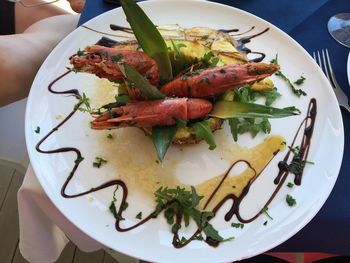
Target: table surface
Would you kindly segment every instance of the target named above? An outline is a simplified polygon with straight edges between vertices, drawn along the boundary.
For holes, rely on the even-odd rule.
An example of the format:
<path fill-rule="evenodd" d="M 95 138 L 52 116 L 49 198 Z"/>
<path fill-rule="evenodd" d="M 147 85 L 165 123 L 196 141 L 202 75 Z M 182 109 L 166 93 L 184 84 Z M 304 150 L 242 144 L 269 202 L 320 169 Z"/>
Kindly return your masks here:
<path fill-rule="evenodd" d="M 235 0 L 229 1 L 214 1 L 241 9 L 249 12 L 262 18 L 275 25 L 288 34 L 303 46 L 311 55 L 313 51 L 324 48 L 328 48 L 332 56 L 333 63 L 333 68 L 339 84 L 350 98 L 350 90 L 346 70 L 346 65 L 349 52 L 349 49 L 337 43 L 329 34 L 327 30 L 327 21 L 334 14 L 346 12 L 350 12 L 350 7 L 349 0 L 317 0 L 309 1 L 297 0 L 293 1 L 287 0 L 280 0 L 277 5 L 275 0 L 245 0 L 243 1 Z M 348 142 L 346 135 L 350 133 L 350 114 L 342 109 L 342 114 L 344 125 L 345 140 L 343 161 L 338 179 L 332 192 L 325 204 L 312 221 L 293 237 L 274 249 L 274 251 L 291 251 L 300 252 L 315 251 L 340 254 L 345 255 L 350 255 L 350 150 L 349 140 Z M 80 18 L 79 25 L 102 13 L 118 6 L 118 4 L 109 4 L 105 3 L 101 0 L 87 0 L 85 7 Z"/>

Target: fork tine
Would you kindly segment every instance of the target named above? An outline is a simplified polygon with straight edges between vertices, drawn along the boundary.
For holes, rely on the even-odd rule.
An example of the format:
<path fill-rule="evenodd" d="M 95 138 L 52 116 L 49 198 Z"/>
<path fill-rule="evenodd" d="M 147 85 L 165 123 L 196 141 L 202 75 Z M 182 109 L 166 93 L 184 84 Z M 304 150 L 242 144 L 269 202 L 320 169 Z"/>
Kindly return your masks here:
<path fill-rule="evenodd" d="M 322 55 L 324 66 L 324 71 L 329 81 L 330 81 L 334 80 L 329 76 L 332 75 L 332 69 L 329 58 L 328 54 L 328 50 L 326 48 L 327 60 L 326 62 L 326 56 L 323 48 L 322 51 Z M 329 67 L 329 71 L 328 69 Z"/>
<path fill-rule="evenodd" d="M 320 52 L 318 50 L 317 52 L 317 56 L 318 60 L 317 60 L 320 67 L 322 71 L 324 71 L 324 67 L 320 56 Z"/>
<path fill-rule="evenodd" d="M 329 78 L 327 75 L 327 77 L 332 80 L 332 81 L 335 85 L 337 88 L 338 84 L 335 78 L 332 67 L 329 56 L 328 49 L 326 49 L 326 57 L 328 64 L 329 69 L 331 78 Z"/>

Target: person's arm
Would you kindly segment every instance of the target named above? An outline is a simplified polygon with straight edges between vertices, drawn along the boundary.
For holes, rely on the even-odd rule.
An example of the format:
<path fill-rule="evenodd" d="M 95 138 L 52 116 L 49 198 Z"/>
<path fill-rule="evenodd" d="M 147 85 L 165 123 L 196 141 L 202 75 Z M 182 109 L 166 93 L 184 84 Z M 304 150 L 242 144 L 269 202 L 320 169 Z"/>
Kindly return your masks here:
<path fill-rule="evenodd" d="M 79 15 L 61 15 L 47 18 L 37 22 L 28 28 L 24 33 L 12 35 L 0 36 L 0 56 L 1 60 L 0 69 L 0 107 L 26 97 L 28 95 L 31 85 L 38 70 L 45 59 L 54 47 L 69 33 L 75 29 L 79 18 Z"/>

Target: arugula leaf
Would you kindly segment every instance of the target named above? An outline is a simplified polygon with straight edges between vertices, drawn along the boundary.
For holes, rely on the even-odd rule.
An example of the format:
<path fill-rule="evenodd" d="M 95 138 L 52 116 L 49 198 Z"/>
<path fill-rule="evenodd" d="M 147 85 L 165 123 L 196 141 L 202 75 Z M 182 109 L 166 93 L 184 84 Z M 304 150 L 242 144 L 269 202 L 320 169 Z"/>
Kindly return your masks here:
<path fill-rule="evenodd" d="M 157 88 L 148 82 L 148 80 L 132 67 L 129 65 L 125 63 L 118 63 L 118 66 L 129 82 L 134 87 L 139 89 L 146 98 L 151 99 L 160 99 L 165 98 L 165 95 L 160 92 Z"/>
<path fill-rule="evenodd" d="M 182 43 L 176 44 L 172 38 L 171 41 L 173 47 L 174 55 L 174 59 L 176 60 L 180 59 L 181 55 L 180 50 L 182 47 L 187 47 L 186 45 Z"/>
<path fill-rule="evenodd" d="M 238 128 L 239 122 L 238 118 L 231 118 L 229 119 L 228 119 L 231 132 L 232 135 L 235 142 L 238 140 Z"/>
<path fill-rule="evenodd" d="M 210 150 L 214 150 L 216 147 L 216 145 L 214 137 L 211 129 L 211 125 L 209 121 L 207 120 L 203 120 L 205 121 L 197 122 L 192 126 L 197 137 L 200 138 L 204 139 L 208 144 Z"/>
<path fill-rule="evenodd" d="M 152 139 L 155 146 L 158 158 L 161 161 L 163 161 L 165 155 L 175 136 L 177 130 L 177 126 L 157 126 L 152 128 Z"/>
<path fill-rule="evenodd" d="M 225 119 L 234 118 L 279 118 L 291 116 L 300 114 L 300 110 L 294 107 L 278 108 L 251 103 L 247 103 L 232 101 L 219 101 L 215 104 L 211 113 L 209 113 L 209 116 Z"/>
<path fill-rule="evenodd" d="M 156 27 L 153 23 L 139 6 L 132 0 L 120 0 L 120 3 L 123 9 L 127 19 L 139 44 L 144 51 L 146 53 L 154 59 L 156 60 L 160 73 L 161 81 L 164 82 L 168 81 L 172 79 L 172 69 L 167 47 L 166 43 Z"/>
<path fill-rule="evenodd" d="M 120 95 L 116 95 L 115 98 L 115 102 L 109 103 L 102 106 L 97 110 L 100 113 L 102 109 L 109 111 L 113 108 L 122 106 L 126 104 L 130 99 L 131 98 L 127 95 L 124 94 Z"/>
<path fill-rule="evenodd" d="M 274 74 L 277 76 L 281 77 L 288 85 L 291 89 L 293 93 L 299 97 L 302 96 L 306 96 L 307 94 L 306 92 L 301 89 L 296 89 L 295 87 L 288 77 L 280 70 L 279 70 Z M 278 54 L 276 54 L 275 58 L 270 61 L 271 64 L 278 64 Z M 294 83 L 298 85 L 300 84 Z M 303 81 L 302 79 L 301 84 Z"/>
<path fill-rule="evenodd" d="M 173 189 L 165 187 L 161 187 L 154 193 L 156 197 L 157 206 L 155 214 L 159 214 L 162 209 L 164 209 L 164 215 L 167 221 L 171 226 L 171 230 L 174 234 L 181 228 L 181 224 L 176 222 L 173 218 L 179 218 L 184 220 L 186 226 L 188 226 L 190 219 L 194 220 L 198 228 L 206 234 L 207 238 L 213 240 L 217 242 L 222 242 L 231 240 L 233 238 L 225 239 L 219 235 L 218 231 L 208 222 L 214 215 L 214 213 L 210 211 L 201 211 L 196 208 L 203 196 L 199 196 L 196 192 L 195 188 L 192 186 L 190 192 L 184 188 L 178 186 Z M 203 240 L 203 237 L 199 235 L 197 240 Z M 185 239 L 182 238 L 179 242 L 185 242 Z"/>
<path fill-rule="evenodd" d="M 74 110 L 78 110 L 82 112 L 91 112 L 90 99 L 87 97 L 85 93 L 84 92 L 82 96 L 78 95 L 75 97 L 79 100 L 78 103 L 75 104 L 74 109 Z"/>

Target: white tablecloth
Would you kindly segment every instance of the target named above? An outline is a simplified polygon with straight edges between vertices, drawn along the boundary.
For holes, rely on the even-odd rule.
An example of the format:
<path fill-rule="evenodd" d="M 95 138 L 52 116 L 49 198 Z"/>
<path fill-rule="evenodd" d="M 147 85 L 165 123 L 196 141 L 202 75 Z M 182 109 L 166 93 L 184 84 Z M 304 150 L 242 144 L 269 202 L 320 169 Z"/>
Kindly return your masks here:
<path fill-rule="evenodd" d="M 23 257 L 31 263 L 46 263 L 55 262 L 59 257 L 63 249 L 70 240 L 77 245 L 79 249 L 85 252 L 92 252 L 104 248 L 103 245 L 94 240 L 85 234 L 72 224 L 55 206 L 49 199 L 40 185 L 31 166 L 29 165 L 22 185 L 18 192 L 18 200 L 19 222 L 20 233 L 19 248 Z M 116 252 L 107 251 L 120 262 L 138 262 L 138 260 L 125 256 Z"/>

